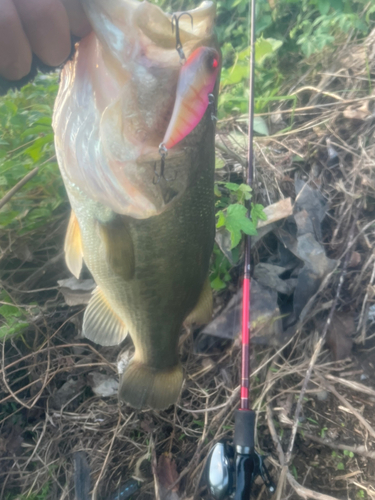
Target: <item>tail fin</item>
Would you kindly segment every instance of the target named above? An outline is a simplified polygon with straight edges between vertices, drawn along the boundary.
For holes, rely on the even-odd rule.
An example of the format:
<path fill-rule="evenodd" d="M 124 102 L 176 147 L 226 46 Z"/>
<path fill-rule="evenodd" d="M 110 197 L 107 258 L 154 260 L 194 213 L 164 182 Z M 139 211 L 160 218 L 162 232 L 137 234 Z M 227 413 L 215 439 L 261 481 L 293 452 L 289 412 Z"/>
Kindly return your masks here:
<path fill-rule="evenodd" d="M 178 364 L 170 368 L 163 370 L 157 370 L 145 364 L 135 361 L 133 361 L 126 370 L 122 377 L 119 390 L 119 399 L 123 400 L 135 408 L 140 409 L 146 407 L 150 407 L 154 409 L 165 409 L 177 401 L 181 388 L 183 380 L 182 366 Z"/>

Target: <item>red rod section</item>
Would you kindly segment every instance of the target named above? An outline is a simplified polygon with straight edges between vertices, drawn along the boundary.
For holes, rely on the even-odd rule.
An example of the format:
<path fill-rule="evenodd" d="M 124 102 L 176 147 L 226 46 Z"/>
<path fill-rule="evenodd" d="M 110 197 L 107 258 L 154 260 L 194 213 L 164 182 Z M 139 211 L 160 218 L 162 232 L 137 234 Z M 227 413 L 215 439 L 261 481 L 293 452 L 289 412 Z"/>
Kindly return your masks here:
<path fill-rule="evenodd" d="M 240 410 L 250 410 L 249 385 L 250 368 L 249 349 L 251 332 L 250 325 L 250 300 L 251 280 L 250 276 L 251 266 L 250 262 L 251 252 L 251 237 L 246 235 L 245 244 L 245 258 L 244 269 L 243 290 L 242 313 L 242 353 L 241 376 L 241 397 Z M 251 1 L 250 23 L 251 39 L 250 45 L 251 49 L 250 58 L 249 99 L 248 147 L 247 170 L 247 183 L 251 188 L 253 184 L 253 133 L 254 111 L 254 78 L 255 56 L 255 1 Z M 250 207 L 247 214 L 250 218 Z"/>
<path fill-rule="evenodd" d="M 250 290 L 251 286 L 250 277 L 245 276 L 243 282 L 243 290 L 242 313 L 242 352 L 241 375 L 241 400 L 240 409 L 249 410 L 249 352 L 250 330 Z"/>

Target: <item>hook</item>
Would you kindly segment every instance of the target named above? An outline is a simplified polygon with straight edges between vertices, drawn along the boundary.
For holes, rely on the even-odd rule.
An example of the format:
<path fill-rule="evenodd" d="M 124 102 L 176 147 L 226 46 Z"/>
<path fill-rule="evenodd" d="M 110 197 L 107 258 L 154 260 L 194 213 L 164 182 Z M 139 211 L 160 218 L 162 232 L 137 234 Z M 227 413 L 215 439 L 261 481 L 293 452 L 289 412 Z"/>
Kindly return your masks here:
<path fill-rule="evenodd" d="M 211 120 L 213 121 L 217 120 L 216 113 L 215 101 L 215 97 L 211 92 L 208 96 L 209 106 L 213 107 L 212 108 L 211 115 Z"/>
<path fill-rule="evenodd" d="M 192 15 L 188 12 L 183 12 L 178 15 L 178 17 L 175 13 L 172 17 L 172 33 L 174 33 L 174 27 L 176 30 L 176 49 L 180 57 L 181 62 L 183 65 L 186 60 L 186 58 L 182 48 L 182 44 L 180 38 L 179 21 L 182 16 L 186 15 L 190 17 L 191 21 L 191 26 L 193 30 L 193 19 Z"/>
<path fill-rule="evenodd" d="M 156 169 L 157 162 L 154 163 L 154 173 L 153 184 L 155 185 L 159 184 L 159 183 L 162 177 L 166 182 L 171 182 L 175 180 L 177 175 L 176 176 L 176 171 L 173 178 L 167 178 L 164 176 L 165 164 L 165 160 L 168 154 L 168 150 L 164 144 L 165 143 L 161 143 L 159 146 L 159 153 L 161 157 L 160 173 L 157 172 Z"/>

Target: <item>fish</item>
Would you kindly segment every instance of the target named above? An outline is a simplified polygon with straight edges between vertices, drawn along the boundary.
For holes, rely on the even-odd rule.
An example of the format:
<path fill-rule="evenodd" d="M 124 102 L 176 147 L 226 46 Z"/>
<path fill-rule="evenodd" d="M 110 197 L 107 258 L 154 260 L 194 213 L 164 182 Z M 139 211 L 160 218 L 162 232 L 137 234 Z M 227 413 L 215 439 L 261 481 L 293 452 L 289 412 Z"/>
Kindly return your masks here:
<path fill-rule="evenodd" d="M 93 342 L 107 346 L 119 345 L 129 334 L 135 349 L 133 358 L 120 380 L 119 399 L 136 408 L 164 409 L 175 403 L 180 395 L 184 377 L 178 353 L 179 338 L 184 324 L 209 322 L 212 315 L 212 295 L 208 275 L 215 234 L 214 185 L 215 110 L 221 66 L 221 55 L 214 31 L 215 5 L 208 0 L 186 13 L 175 13 L 174 18 L 155 5 L 135 0 L 82 0 L 82 5 L 94 31 L 77 44 L 74 57 L 63 68 L 53 114 L 53 123 L 57 159 L 72 209 L 64 245 L 66 263 L 72 274 L 79 278 L 84 263 L 93 276 L 96 286 L 83 318 L 83 334 Z M 178 41 L 172 29 L 173 18 L 178 24 Z M 183 49 L 185 60 L 176 48 L 179 41 Z"/>

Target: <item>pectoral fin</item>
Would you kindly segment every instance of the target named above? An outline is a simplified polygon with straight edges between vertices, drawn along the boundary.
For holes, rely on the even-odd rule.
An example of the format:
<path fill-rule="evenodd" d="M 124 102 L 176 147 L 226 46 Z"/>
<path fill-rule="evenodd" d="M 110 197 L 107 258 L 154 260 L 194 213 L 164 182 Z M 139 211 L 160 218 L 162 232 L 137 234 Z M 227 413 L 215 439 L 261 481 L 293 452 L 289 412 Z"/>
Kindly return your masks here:
<path fill-rule="evenodd" d="M 78 279 L 82 268 L 83 258 L 83 254 L 81 233 L 77 218 L 72 210 L 71 215 L 68 226 L 64 244 L 65 258 L 67 266 L 73 275 Z"/>
<path fill-rule="evenodd" d="M 106 258 L 114 273 L 120 276 L 125 280 L 130 280 L 134 274 L 134 250 L 131 236 L 125 220 L 121 217 L 118 217 L 111 222 L 104 224 L 98 223 L 100 237 L 104 245 Z"/>
<path fill-rule="evenodd" d="M 203 324 L 211 322 L 212 316 L 213 302 L 211 286 L 208 277 L 204 284 L 198 301 L 194 309 L 185 320 L 185 323 L 189 325 L 193 323 Z"/>
<path fill-rule="evenodd" d="M 83 322 L 83 332 L 84 336 L 96 343 L 106 346 L 116 345 L 122 342 L 127 335 L 128 331 L 125 324 L 113 310 L 99 287 L 97 287 L 94 292 L 85 312 Z"/>

